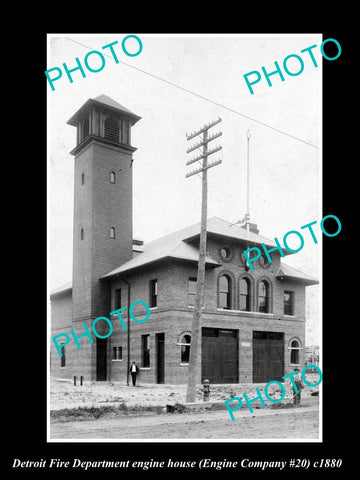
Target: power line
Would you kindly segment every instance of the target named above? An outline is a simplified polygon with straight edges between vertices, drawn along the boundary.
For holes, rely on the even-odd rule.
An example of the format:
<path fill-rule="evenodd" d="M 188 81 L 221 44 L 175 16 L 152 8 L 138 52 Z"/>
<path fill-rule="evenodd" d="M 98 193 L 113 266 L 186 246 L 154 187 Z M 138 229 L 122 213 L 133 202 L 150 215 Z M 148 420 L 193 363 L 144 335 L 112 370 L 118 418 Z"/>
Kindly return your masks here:
<path fill-rule="evenodd" d="M 293 139 L 301 142 L 315 149 L 319 149 L 319 147 L 307 141 L 296 136 L 290 134 L 282 130 L 260 121 L 256 119 L 224 105 L 206 97 L 174 83 L 161 77 L 120 60 L 118 62 L 128 67 L 138 71 L 163 82 L 169 85 L 201 99 L 219 107 L 227 110 L 231 112 L 275 131 L 278 133 L 285 135 Z M 77 44 L 82 46 L 88 49 L 93 50 L 93 48 L 80 42 L 79 42 L 68 37 L 63 37 L 66 39 Z M 109 55 L 105 53 L 101 53 L 109 58 L 114 58 Z"/>

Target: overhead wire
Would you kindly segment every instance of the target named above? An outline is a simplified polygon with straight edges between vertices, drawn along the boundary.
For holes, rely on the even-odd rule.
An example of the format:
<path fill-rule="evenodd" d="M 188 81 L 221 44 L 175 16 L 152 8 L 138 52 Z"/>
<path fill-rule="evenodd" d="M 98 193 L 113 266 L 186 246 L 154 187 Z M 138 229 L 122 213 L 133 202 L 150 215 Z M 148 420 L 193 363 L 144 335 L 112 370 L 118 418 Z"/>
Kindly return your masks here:
<path fill-rule="evenodd" d="M 315 149 L 319 149 L 319 147 L 301 138 L 284 131 L 278 128 L 242 113 L 234 109 L 202 95 L 172 82 L 159 76 L 135 66 L 127 63 L 118 59 L 118 63 L 120 63 L 128 67 L 138 71 L 180 90 L 197 97 L 212 104 L 231 112 L 235 114 L 243 117 L 249 120 L 279 133 L 295 140 L 303 143 Z M 88 49 L 93 50 L 93 48 L 87 45 L 73 39 L 69 37 L 63 37 L 68 40 L 84 47 Z M 114 58 L 109 55 L 105 53 L 101 53 L 109 58 Z"/>

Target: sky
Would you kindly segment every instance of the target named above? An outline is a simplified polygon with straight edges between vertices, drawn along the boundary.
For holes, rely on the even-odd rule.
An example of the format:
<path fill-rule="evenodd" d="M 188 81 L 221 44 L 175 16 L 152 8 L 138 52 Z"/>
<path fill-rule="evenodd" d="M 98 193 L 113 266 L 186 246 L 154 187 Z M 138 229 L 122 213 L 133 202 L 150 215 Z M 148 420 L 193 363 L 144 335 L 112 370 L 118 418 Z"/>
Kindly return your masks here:
<path fill-rule="evenodd" d="M 317 220 L 314 230 L 320 243 L 314 244 L 309 232 L 303 231 L 304 249 L 284 259 L 286 263 L 321 280 L 321 240 L 320 221 L 324 215 L 321 208 L 322 63 L 320 49 L 322 34 L 290 35 L 192 35 L 145 34 L 130 32 L 110 35 L 57 34 L 48 36 L 48 53 L 47 70 L 56 67 L 63 69 L 62 77 L 54 83 L 55 91 L 47 83 L 48 173 L 48 282 L 50 291 L 71 280 L 72 267 L 73 189 L 74 157 L 69 153 L 76 144 L 76 130 L 65 122 L 89 99 L 105 94 L 143 118 L 132 128 L 132 143 L 136 148 L 133 166 L 133 236 L 148 241 L 200 221 L 201 205 L 201 181 L 198 176 L 184 177 L 196 164 L 186 167 L 186 161 L 201 152 L 186 153 L 187 148 L 199 140 L 187 141 L 186 134 L 198 130 L 205 124 L 220 117 L 222 121 L 210 132 L 222 131 L 222 136 L 211 142 L 211 148 L 221 144 L 222 150 L 211 156 L 211 160 L 222 159 L 221 164 L 208 171 L 208 217 L 216 216 L 233 223 L 243 218 L 246 212 L 246 179 L 247 143 L 246 132 L 250 129 L 250 220 L 258 225 L 260 234 L 271 239 L 278 237 L 281 243 L 285 233 Z M 321 285 L 307 287 L 307 344 L 319 343 Z M 94 50 L 106 53 L 104 68 L 98 72 L 91 72 L 85 68 L 85 79 L 79 71 L 72 73 L 73 83 L 68 80 L 62 64 L 74 69 L 78 57 L 83 67 L 85 55 Z M 128 56 L 121 50 L 121 42 L 128 35 L 136 35 L 141 39 L 142 49 L 140 55 Z M 289 55 L 300 55 L 305 69 L 298 75 L 290 76 L 284 72 L 283 61 Z M 254 70 L 262 72 L 262 78 L 251 96 L 243 76 Z M 285 80 L 281 81 L 279 75 L 271 75 L 272 87 L 267 84 L 261 69 L 263 65 L 269 73 L 275 70 L 275 60 L 281 67 Z M 95 53 L 87 58 L 91 69 L 100 69 L 99 57 Z M 290 57 L 285 64 L 291 72 L 299 71 L 296 57 Z M 126 44 L 129 54 L 138 52 L 138 42 L 129 38 Z M 300 51 L 313 45 L 318 45 L 312 50 L 318 64 L 316 69 L 309 55 Z M 109 50 L 102 47 L 116 41 L 114 47 L 119 63 L 115 62 Z"/>

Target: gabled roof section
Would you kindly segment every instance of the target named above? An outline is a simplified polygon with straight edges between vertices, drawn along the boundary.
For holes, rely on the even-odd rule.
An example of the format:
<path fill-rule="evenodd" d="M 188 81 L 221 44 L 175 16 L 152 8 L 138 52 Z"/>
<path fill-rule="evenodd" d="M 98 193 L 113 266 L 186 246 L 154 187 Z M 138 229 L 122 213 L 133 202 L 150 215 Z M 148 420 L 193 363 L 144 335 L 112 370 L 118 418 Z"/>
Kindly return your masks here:
<path fill-rule="evenodd" d="M 199 256 L 199 250 L 198 248 L 183 241 L 184 237 L 193 226 L 167 235 L 143 245 L 144 252 L 103 276 L 102 278 L 108 278 L 121 273 L 151 264 L 151 263 L 169 258 L 174 258 L 189 261 L 198 262 Z M 206 255 L 206 264 L 209 266 L 216 266 L 220 265 L 217 261 Z"/>
<path fill-rule="evenodd" d="M 144 252 L 138 255 L 131 260 L 122 265 L 103 276 L 102 278 L 108 278 L 121 273 L 167 258 L 175 258 L 190 261 L 198 262 L 199 256 L 199 251 L 198 247 L 187 242 L 195 239 L 200 236 L 200 223 L 196 223 L 179 231 L 169 234 L 148 243 L 143 246 Z M 242 240 L 254 244 L 259 244 L 263 243 L 267 246 L 272 247 L 276 247 L 276 243 L 273 241 L 225 221 L 217 217 L 213 217 L 207 220 L 207 233 L 218 235 L 236 240 Z M 220 266 L 221 264 L 207 255 L 206 260 L 207 266 Z M 289 254 L 285 248 L 283 248 L 284 254 Z"/>
<path fill-rule="evenodd" d="M 259 245 L 263 244 L 268 247 L 276 247 L 277 245 L 274 241 L 246 229 L 235 224 L 232 224 L 218 217 L 211 217 L 207 222 L 207 233 L 234 240 L 242 241 L 250 244 Z M 189 236 L 183 239 L 190 241 L 200 235 L 200 224 L 192 225 L 192 230 L 189 230 Z M 285 255 L 291 254 L 282 244 L 281 246 Z"/>
<path fill-rule="evenodd" d="M 281 279 L 295 280 L 304 284 L 305 285 L 314 285 L 319 284 L 319 281 L 313 277 L 302 272 L 292 267 L 281 262 L 279 271 L 276 276 L 276 278 Z"/>

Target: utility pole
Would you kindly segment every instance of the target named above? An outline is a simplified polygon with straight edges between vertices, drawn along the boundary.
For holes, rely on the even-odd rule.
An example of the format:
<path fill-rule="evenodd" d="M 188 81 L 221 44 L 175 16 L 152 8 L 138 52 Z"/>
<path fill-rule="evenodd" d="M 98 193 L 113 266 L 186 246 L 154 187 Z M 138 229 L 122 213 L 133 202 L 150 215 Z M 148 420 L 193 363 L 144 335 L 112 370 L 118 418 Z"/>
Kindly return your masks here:
<path fill-rule="evenodd" d="M 208 156 L 220 150 L 221 146 L 208 151 L 208 143 L 222 135 L 221 131 L 208 137 L 208 130 L 215 125 L 221 122 L 221 118 L 218 119 L 209 123 L 204 125 L 201 129 L 186 136 L 188 141 L 197 136 L 202 134 L 202 140 L 197 144 L 187 149 L 186 154 L 202 146 L 202 154 L 186 162 L 186 166 L 198 161 L 200 162 L 201 167 L 186 174 L 186 178 L 197 174 L 202 173 L 202 191 L 201 222 L 199 256 L 196 295 L 192 322 L 191 335 L 191 340 L 186 398 L 186 402 L 194 402 L 196 395 L 196 384 L 200 337 L 200 321 L 204 295 L 205 273 L 206 246 L 207 228 L 207 170 L 221 163 L 220 159 L 208 164 Z"/>
<path fill-rule="evenodd" d="M 246 133 L 247 141 L 247 205 L 246 222 L 246 226 L 248 231 L 250 228 L 250 188 L 249 175 L 250 177 L 249 171 L 250 167 L 249 156 L 249 147 L 251 135 L 249 128 Z"/>

